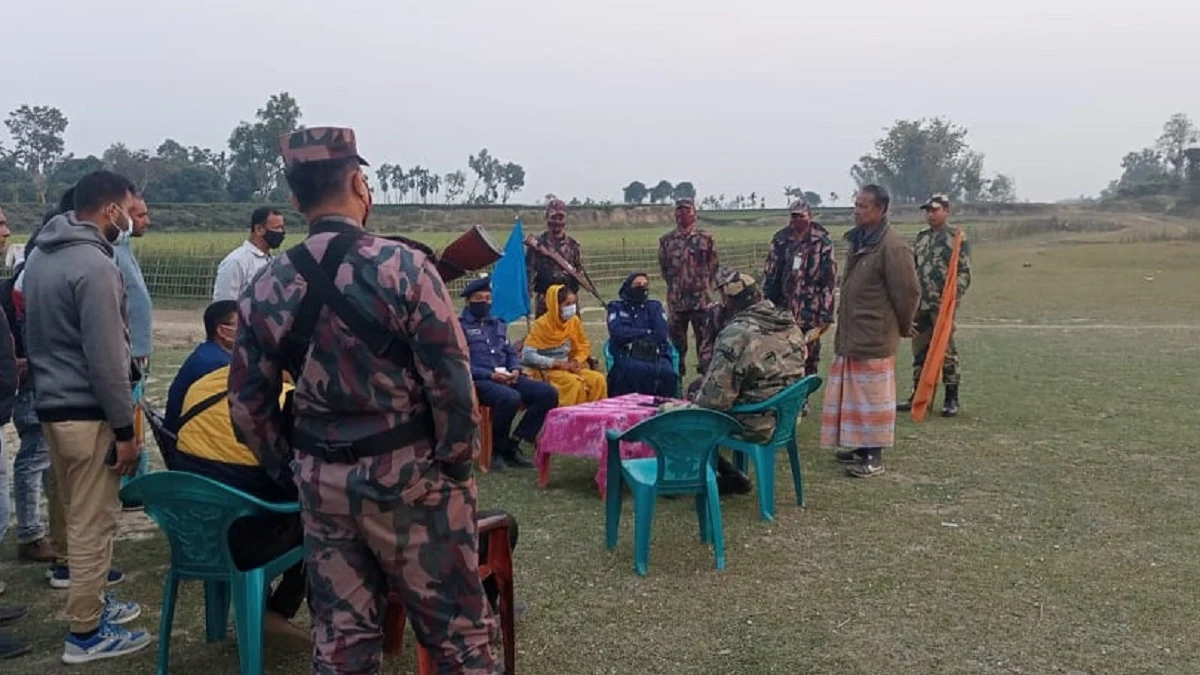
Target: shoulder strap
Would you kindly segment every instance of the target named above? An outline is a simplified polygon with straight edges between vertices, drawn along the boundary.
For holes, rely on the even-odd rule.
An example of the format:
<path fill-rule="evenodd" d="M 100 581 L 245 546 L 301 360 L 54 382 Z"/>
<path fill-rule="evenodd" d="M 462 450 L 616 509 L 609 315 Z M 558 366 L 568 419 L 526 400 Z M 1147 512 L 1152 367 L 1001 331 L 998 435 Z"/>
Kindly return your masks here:
<path fill-rule="evenodd" d="M 177 425 L 177 429 L 182 430 L 186 424 L 201 414 L 227 398 L 228 390 L 226 389 L 208 396 L 193 406 L 179 418 Z"/>
<path fill-rule="evenodd" d="M 303 339 L 306 353 L 321 305 L 331 308 L 353 334 L 364 341 L 376 356 L 393 360 L 402 365 L 407 365 L 411 354 L 406 343 L 355 309 L 335 285 L 332 279 L 352 244 L 358 239 L 357 235 L 347 234 L 337 234 L 330 243 L 319 265 L 306 246 L 300 245 L 289 251 L 288 256 L 298 272 L 307 282 L 309 286 L 297 318 L 297 325 L 302 317 L 306 324 L 294 326 L 293 332 L 300 331 L 296 338 Z"/>

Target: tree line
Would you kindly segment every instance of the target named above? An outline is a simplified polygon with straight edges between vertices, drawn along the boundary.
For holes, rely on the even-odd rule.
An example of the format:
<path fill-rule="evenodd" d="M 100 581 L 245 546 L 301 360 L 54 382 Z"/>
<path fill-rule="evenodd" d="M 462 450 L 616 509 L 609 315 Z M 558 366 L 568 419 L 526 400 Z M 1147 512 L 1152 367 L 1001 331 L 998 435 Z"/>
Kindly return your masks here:
<path fill-rule="evenodd" d="M 1200 147 L 1196 147 L 1200 140 L 1200 131 L 1186 113 L 1176 113 L 1165 122 L 1160 135 L 1153 145 L 1126 154 L 1121 161 L 1122 174 L 1101 193 L 1101 200 L 1110 200 L 1147 197 L 1170 197 L 1181 198 L 1194 203 L 1200 203 Z"/>
<path fill-rule="evenodd" d="M 849 169 L 857 187 L 873 183 L 885 186 L 897 203 L 921 203 L 932 194 L 943 193 L 955 201 L 1009 203 L 1017 200 L 1014 178 L 1005 174 L 984 175 L 984 154 L 972 149 L 966 140 L 967 129 L 942 118 L 896 121 L 874 145 L 873 151 L 864 155 Z M 686 186 L 687 196 L 695 198 L 695 187 L 689 181 L 675 186 L 664 180 L 651 189 L 640 181 L 634 181 L 622 189 L 625 204 L 659 203 L 680 197 L 680 188 Z M 728 198 L 723 194 L 706 195 L 698 204 L 703 208 L 724 210 L 766 208 L 766 197 L 756 191 L 746 195 L 738 195 Z M 783 188 L 784 198 L 790 202 L 802 198 L 815 208 L 826 203 L 835 207 L 841 199 L 837 192 L 828 192 L 828 203 L 821 193 L 789 185 Z"/>
<path fill-rule="evenodd" d="M 129 148 L 125 143 L 114 143 L 100 155 L 81 157 L 66 152 L 64 136 L 70 120 L 54 106 L 25 104 L 10 112 L 5 123 L 12 145 L 0 144 L 0 201 L 46 203 L 90 172 L 106 168 L 128 177 L 149 201 L 158 203 L 285 202 L 289 199 L 277 140 L 282 134 L 301 129 L 302 112 L 296 100 L 287 91 L 271 96 L 250 122 L 242 121 L 232 130 L 226 148 L 219 151 L 166 139 L 154 150 Z M 396 164 L 386 163 L 374 172 L 383 201 L 412 199 L 424 202 L 442 192 L 447 201 L 482 205 L 506 202 L 525 186 L 525 171 L 518 163 L 499 161 L 485 148 L 467 160 L 475 179 L 467 190 L 467 173 L 459 170 L 441 176 L 417 165 L 406 171 Z"/>

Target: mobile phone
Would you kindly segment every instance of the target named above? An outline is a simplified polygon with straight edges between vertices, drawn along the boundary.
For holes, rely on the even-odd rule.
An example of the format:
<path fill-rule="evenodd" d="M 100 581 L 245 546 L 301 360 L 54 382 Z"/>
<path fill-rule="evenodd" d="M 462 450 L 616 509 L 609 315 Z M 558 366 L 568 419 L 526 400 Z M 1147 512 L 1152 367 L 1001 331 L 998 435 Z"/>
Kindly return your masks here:
<path fill-rule="evenodd" d="M 114 442 L 109 447 L 106 453 L 105 460 L 105 464 L 111 467 L 115 467 L 117 460 L 116 446 Z"/>

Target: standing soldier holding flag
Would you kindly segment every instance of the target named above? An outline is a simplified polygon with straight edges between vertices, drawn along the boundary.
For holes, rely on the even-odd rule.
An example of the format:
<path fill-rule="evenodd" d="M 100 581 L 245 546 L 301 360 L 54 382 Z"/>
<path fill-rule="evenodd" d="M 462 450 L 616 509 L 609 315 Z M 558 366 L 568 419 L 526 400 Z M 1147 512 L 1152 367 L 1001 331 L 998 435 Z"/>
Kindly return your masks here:
<path fill-rule="evenodd" d="M 316 673 L 378 673 L 382 649 L 381 623 L 389 597 L 402 602 L 420 643 L 432 653 L 438 672 L 492 675 L 497 667 L 489 642 L 491 623 L 478 570 L 475 482 L 470 469 L 479 447 L 479 420 L 465 336 L 430 250 L 415 242 L 387 240 L 364 231 L 373 204 L 352 129 L 324 127 L 300 130 L 280 138 L 292 200 L 310 223 L 308 237 L 257 275 L 240 299 L 238 328 L 229 375 L 230 414 L 238 439 L 249 446 L 273 479 L 297 483 L 305 542 Z M 279 401 L 285 370 L 295 380 L 294 403 L 282 411 Z"/>
<path fill-rule="evenodd" d="M 896 406 L 899 411 L 910 411 L 917 388 L 927 359 L 944 298 L 943 293 L 960 228 L 948 225 L 950 202 L 947 196 L 938 193 L 920 207 L 926 212 L 928 227 L 919 233 L 913 246 L 915 262 L 921 289 L 921 300 L 915 319 L 915 333 L 912 340 L 913 362 L 913 376 L 912 391 L 907 401 Z M 953 313 L 946 319 L 952 322 L 941 371 L 941 379 L 946 388 L 942 416 L 955 417 L 959 411 L 959 389 L 960 379 L 958 353 L 953 338 Z M 963 235 L 957 266 L 957 301 L 961 302 L 971 282 L 970 248 Z"/>

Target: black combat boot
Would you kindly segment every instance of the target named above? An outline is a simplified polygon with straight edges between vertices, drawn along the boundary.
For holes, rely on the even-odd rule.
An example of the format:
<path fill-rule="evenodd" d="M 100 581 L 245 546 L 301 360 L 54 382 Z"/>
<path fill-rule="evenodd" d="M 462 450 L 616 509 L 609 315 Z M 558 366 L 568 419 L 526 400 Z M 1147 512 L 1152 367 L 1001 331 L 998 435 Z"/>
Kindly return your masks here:
<path fill-rule="evenodd" d="M 718 491 L 720 495 L 737 494 L 748 494 L 752 489 L 752 485 L 748 477 L 736 468 L 734 464 L 718 454 L 717 465 L 717 477 Z"/>
<path fill-rule="evenodd" d="M 521 447 L 521 440 L 514 437 L 509 440 L 508 446 L 503 456 L 503 460 L 508 467 L 520 469 L 532 468 L 534 464 L 522 454 Z"/>
<path fill-rule="evenodd" d="M 905 402 L 901 402 L 896 405 L 896 410 L 899 412 L 908 412 L 912 410 L 912 406 L 915 395 L 915 386 Z"/>
<path fill-rule="evenodd" d="M 942 416 L 947 418 L 957 416 L 959 412 L 958 385 L 947 385 L 942 413 Z"/>

